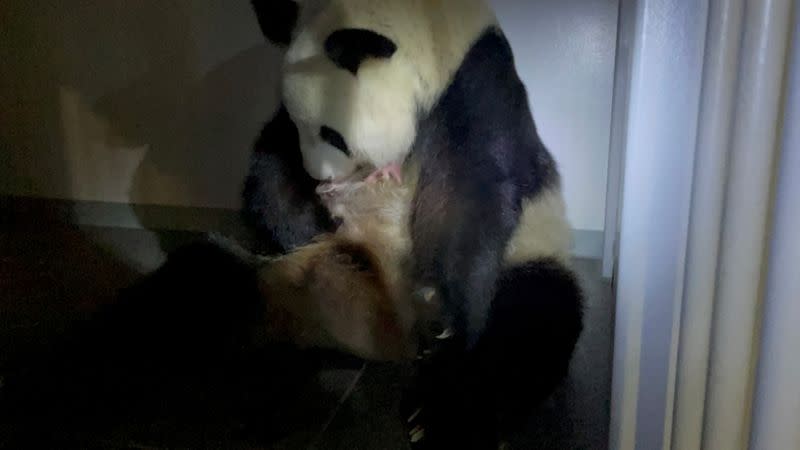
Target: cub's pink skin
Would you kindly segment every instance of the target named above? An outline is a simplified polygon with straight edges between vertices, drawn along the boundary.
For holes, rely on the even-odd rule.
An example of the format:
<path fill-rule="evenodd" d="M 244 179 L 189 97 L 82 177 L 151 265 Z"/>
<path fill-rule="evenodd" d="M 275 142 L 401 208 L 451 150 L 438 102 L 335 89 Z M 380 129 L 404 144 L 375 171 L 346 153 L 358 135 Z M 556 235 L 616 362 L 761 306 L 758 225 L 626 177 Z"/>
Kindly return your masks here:
<path fill-rule="evenodd" d="M 398 182 L 398 183 L 402 183 L 402 167 L 400 163 L 394 162 L 380 168 L 371 173 L 365 180 L 367 183 L 371 183 L 382 180 L 388 179 L 392 179 Z"/>
<path fill-rule="evenodd" d="M 330 197 L 338 195 L 344 190 L 352 188 L 355 184 L 362 183 L 366 183 L 370 184 L 385 181 L 389 181 L 393 180 L 401 184 L 402 182 L 402 164 L 398 163 L 391 163 L 369 173 L 365 178 L 363 170 L 358 170 L 351 175 L 333 180 L 326 181 L 319 184 L 316 190 L 317 194 L 323 197 Z"/>

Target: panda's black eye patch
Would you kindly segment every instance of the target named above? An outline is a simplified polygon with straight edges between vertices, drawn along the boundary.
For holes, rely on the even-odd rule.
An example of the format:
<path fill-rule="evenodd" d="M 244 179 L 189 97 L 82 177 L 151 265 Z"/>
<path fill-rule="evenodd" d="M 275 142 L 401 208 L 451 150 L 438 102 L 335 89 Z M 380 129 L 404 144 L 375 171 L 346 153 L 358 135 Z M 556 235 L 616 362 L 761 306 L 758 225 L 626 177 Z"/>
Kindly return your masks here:
<path fill-rule="evenodd" d="M 320 138 L 329 144 L 336 148 L 340 150 L 348 156 L 352 155 L 344 139 L 341 134 L 331 128 L 327 126 L 321 126 L 319 134 Z"/>
<path fill-rule="evenodd" d="M 338 66 L 356 75 L 361 64 L 366 58 L 390 58 L 397 50 L 396 44 L 385 36 L 370 30 L 350 28 L 338 30 L 329 35 L 324 43 L 327 56 Z"/>

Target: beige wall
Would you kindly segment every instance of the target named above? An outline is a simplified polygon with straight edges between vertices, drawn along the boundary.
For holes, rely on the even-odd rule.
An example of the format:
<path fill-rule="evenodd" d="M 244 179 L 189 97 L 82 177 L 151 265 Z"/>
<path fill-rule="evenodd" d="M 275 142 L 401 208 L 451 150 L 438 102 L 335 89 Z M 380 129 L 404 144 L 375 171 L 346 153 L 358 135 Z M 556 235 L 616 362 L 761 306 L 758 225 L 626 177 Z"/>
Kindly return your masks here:
<path fill-rule="evenodd" d="M 606 181 L 609 147 L 618 8 L 619 0 L 490 0 L 511 42 L 520 75 L 528 90 L 534 117 L 543 140 L 557 160 L 564 178 L 564 189 L 569 217 L 573 227 L 580 230 L 603 230 L 605 218 Z"/>
<path fill-rule="evenodd" d="M 263 121 L 271 115 L 276 105 L 277 50 L 263 42 L 247 0 L 59 0 L 4 0 L 0 14 L 0 192 L 58 198 L 152 204 L 236 208 L 250 146 Z M 517 64 L 530 92 L 536 120 L 545 141 L 562 167 L 570 217 L 575 229 L 602 230 L 616 24 L 617 0 L 492 0 L 517 54 Z"/>
<path fill-rule="evenodd" d="M 72 199 L 187 206 L 236 207 L 250 146 L 262 123 L 274 110 L 278 52 L 264 43 L 247 1 L 188 0 L 180 1 L 144 0 L 47 1 L 41 0 L 6 0 L 1 8 L 0 51 L 0 152 L 0 189 L 5 193 Z"/>

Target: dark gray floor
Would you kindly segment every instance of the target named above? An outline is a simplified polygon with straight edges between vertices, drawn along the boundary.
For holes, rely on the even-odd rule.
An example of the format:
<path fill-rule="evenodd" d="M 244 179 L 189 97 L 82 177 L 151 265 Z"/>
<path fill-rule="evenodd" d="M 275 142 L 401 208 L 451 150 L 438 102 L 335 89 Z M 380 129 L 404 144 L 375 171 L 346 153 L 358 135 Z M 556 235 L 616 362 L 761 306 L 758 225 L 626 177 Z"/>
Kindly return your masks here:
<path fill-rule="evenodd" d="M 197 237 L 186 233 L 163 233 L 158 235 L 142 230 L 99 228 L 74 228 L 32 219 L 28 224 L 3 222 L 0 236 L 0 378 L 6 371 L 19 370 L 18 361 L 31 360 L 58 341 L 61 332 L 102 304 L 114 301 L 116 289 L 133 284 L 141 274 L 159 264 L 164 254 L 159 247 L 172 248 Z M 406 449 L 402 427 L 396 416 L 402 370 L 392 365 L 349 362 L 320 365 L 295 396 L 264 422 L 264 427 L 286 428 L 259 447 L 283 449 L 313 448 L 322 449 Z M 572 362 L 569 378 L 532 416 L 525 432 L 511 438 L 509 449 L 607 449 L 610 394 L 610 368 L 613 322 L 613 308 L 609 284 L 600 278 L 600 263 L 593 260 L 575 260 L 587 297 L 586 326 Z M 120 421 L 103 434 L 80 435 L 73 433 L 71 442 L 108 448 L 125 447 L 186 448 L 254 448 L 252 440 L 241 440 L 226 428 L 237 425 L 197 423 L 177 415 L 171 424 Z M 0 430 L 0 437 L 14 430 L 15 425 L 7 423 Z"/>

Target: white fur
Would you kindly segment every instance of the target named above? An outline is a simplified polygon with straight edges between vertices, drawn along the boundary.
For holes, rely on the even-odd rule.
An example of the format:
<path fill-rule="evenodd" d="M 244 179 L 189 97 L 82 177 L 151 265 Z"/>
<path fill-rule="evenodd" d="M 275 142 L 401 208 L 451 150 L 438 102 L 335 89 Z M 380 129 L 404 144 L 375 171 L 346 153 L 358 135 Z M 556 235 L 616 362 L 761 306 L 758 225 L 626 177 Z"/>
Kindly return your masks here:
<path fill-rule="evenodd" d="M 283 89 L 286 107 L 299 129 L 306 168 L 312 177 L 319 179 L 339 178 L 348 175 L 359 165 L 367 164 L 376 167 L 402 161 L 408 154 L 415 139 L 418 114 L 429 111 L 446 88 L 468 50 L 484 30 L 497 22 L 488 4 L 481 0 L 314 0 L 302 2 L 301 19 L 294 38 L 286 53 Z M 397 52 L 389 59 L 366 60 L 360 67 L 357 76 L 337 66 L 324 53 L 324 41 L 333 32 L 343 28 L 362 28 L 371 30 L 390 38 L 397 46 Z M 324 125 L 333 128 L 343 136 L 352 154 L 350 162 L 342 161 L 342 153 L 333 147 L 320 145 L 319 128 Z"/>
<path fill-rule="evenodd" d="M 411 251 L 411 236 L 410 232 L 411 206 L 416 186 L 416 169 L 410 171 L 407 167 L 402 185 L 390 180 L 384 180 L 375 182 L 349 181 L 340 184 L 335 195 L 322 196 L 322 201 L 334 217 L 341 219 L 342 224 L 337 231 L 337 235 L 356 241 L 368 243 L 384 264 L 390 277 L 401 276 L 402 269 Z M 356 173 L 354 178 L 359 178 L 361 174 Z"/>
<path fill-rule="evenodd" d="M 505 257 L 506 266 L 516 266 L 532 260 L 547 257 L 552 257 L 567 265 L 569 264 L 571 241 L 570 225 L 566 217 L 565 205 L 562 193 L 559 187 L 553 187 L 542 192 L 535 197 L 524 201 L 522 213 L 519 224 L 507 246 Z"/>

